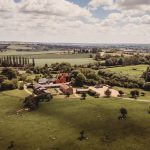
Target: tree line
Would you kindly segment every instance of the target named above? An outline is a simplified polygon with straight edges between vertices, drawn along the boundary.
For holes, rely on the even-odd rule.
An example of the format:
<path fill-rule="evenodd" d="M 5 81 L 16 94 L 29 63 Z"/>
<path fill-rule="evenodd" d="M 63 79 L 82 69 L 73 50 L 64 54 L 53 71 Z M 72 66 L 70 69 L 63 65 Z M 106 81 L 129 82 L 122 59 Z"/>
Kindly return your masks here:
<path fill-rule="evenodd" d="M 35 66 L 35 61 L 33 57 L 32 62 L 33 63 L 30 63 L 30 59 L 25 57 L 19 56 L 7 56 L 0 58 L 0 66 L 5 67 L 20 67 L 29 66 L 30 65 Z"/>

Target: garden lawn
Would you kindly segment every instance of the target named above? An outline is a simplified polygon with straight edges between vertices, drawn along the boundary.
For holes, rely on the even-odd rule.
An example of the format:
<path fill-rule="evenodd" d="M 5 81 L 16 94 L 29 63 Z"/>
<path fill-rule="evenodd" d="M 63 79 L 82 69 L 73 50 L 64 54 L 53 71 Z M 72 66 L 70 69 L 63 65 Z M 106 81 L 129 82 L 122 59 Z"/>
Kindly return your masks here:
<path fill-rule="evenodd" d="M 10 141 L 14 141 L 15 145 L 14 149 L 17 150 L 61 150 L 129 150 L 148 150 L 150 147 L 150 126 L 149 128 L 150 120 L 150 114 L 147 113 L 148 103 L 136 102 L 112 99 L 103 98 L 97 99 L 91 98 L 87 100 L 82 100 L 65 99 L 60 101 L 55 99 L 48 103 L 42 103 L 37 111 L 23 113 L 23 116 L 17 116 L 15 112 L 21 108 L 22 103 L 22 99 L 27 93 L 18 93 L 16 89 L 15 91 L 10 92 L 6 92 L 0 93 L 0 150 L 6 150 L 10 142 Z M 119 110 L 122 106 L 128 109 L 128 116 L 127 120 L 118 120 Z M 83 129 L 89 139 L 81 141 L 78 140 L 79 134 Z"/>

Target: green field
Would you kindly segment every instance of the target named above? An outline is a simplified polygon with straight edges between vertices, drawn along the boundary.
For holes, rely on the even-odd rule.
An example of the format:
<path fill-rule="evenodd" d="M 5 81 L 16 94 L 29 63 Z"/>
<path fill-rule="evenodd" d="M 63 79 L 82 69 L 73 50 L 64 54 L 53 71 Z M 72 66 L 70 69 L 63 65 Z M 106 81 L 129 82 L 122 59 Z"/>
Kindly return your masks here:
<path fill-rule="evenodd" d="M 83 58 L 88 58 L 90 57 L 88 53 L 80 54 L 76 53 L 78 54 L 68 54 L 67 52 L 62 54 L 62 52 L 60 51 L 58 52 L 57 50 L 45 51 L 21 51 L 23 52 L 19 51 L 9 50 L 8 51 L 0 53 L 0 57 L 3 57 L 8 55 L 11 56 L 9 55 L 14 56 L 12 55 L 17 56 L 17 55 L 19 56 L 23 56 L 28 58 L 43 59 L 68 59 Z"/>
<path fill-rule="evenodd" d="M 119 91 L 120 90 L 124 92 L 125 94 L 124 98 L 125 97 L 130 98 L 131 97 L 130 92 L 133 90 L 138 90 L 140 93 L 144 92 L 145 94 L 145 96 L 141 96 L 141 93 L 140 95 L 138 98 L 138 99 L 143 100 L 150 100 L 150 91 L 145 91 L 141 89 L 133 89 L 118 87 L 114 87 L 115 89 Z"/>
<path fill-rule="evenodd" d="M 150 138 L 150 130 L 149 126 L 150 122 L 150 115 L 147 113 L 148 103 L 136 102 L 112 99 L 100 98 L 102 99 L 90 99 L 83 101 L 77 99 L 75 100 L 68 99 L 66 100 L 57 100 L 55 99 L 49 103 L 43 103 L 37 111 L 23 113 L 23 116 L 18 116 L 14 113 L 21 107 L 22 102 L 21 98 L 26 95 L 23 91 L 13 90 L 15 91 L 1 92 L 0 96 L 0 150 L 6 150 L 10 142 L 10 141 L 14 141 L 15 145 L 14 149 L 17 150 L 149 150 L 150 144 L 149 140 Z M 122 107 L 126 107 L 128 111 L 128 119 L 119 121 L 117 118 L 119 114 L 119 109 Z M 88 140 L 78 141 L 79 134 L 81 130 L 85 130 Z"/>
<path fill-rule="evenodd" d="M 0 53 L 1 56 L 7 56 L 7 55 L 13 56 L 13 55 L 23 55 L 24 56 L 24 55 L 34 55 L 35 54 L 35 55 L 38 55 L 39 54 L 40 55 L 40 54 L 45 54 L 46 53 L 46 54 L 49 53 L 47 51 L 16 51 L 16 50 L 7 50 L 6 52 L 2 52 Z M 50 52 L 49 52 L 50 53 Z"/>
<path fill-rule="evenodd" d="M 35 65 L 38 66 L 44 66 L 46 64 L 50 65 L 54 63 L 58 63 L 67 62 L 71 64 L 72 65 L 80 65 L 92 63 L 94 62 L 94 60 L 90 58 L 78 58 L 76 59 L 35 59 Z"/>
<path fill-rule="evenodd" d="M 32 54 L 26 55 L 24 56 L 28 58 L 33 58 L 34 57 L 36 59 L 73 59 L 86 58 L 90 58 L 89 55 L 90 54 L 70 54 L 66 53 L 64 54 L 52 53 L 54 54 L 50 53 L 44 53 L 40 54 L 36 54 L 30 55 Z"/>
<path fill-rule="evenodd" d="M 126 74 L 127 75 L 131 76 L 140 77 L 143 73 L 144 72 L 145 72 L 148 66 L 149 65 L 134 65 L 136 66 L 131 66 L 119 67 L 109 68 L 108 70 L 118 73 Z"/>
<path fill-rule="evenodd" d="M 82 65 L 91 63 L 96 62 L 91 58 L 89 58 L 89 54 L 67 54 L 69 53 L 61 54 L 57 53 L 57 51 L 54 51 L 52 54 L 52 51 L 46 52 L 48 51 L 42 51 L 32 52 L 34 51 L 29 52 L 23 51 L 24 52 L 19 52 L 11 50 L 1 53 L 0 57 L 4 57 L 8 55 L 15 56 L 22 56 L 28 58 L 30 58 L 30 62 L 32 62 L 31 58 L 35 58 L 35 62 L 36 66 L 41 66 L 39 67 L 46 65 L 44 64 L 52 65 L 50 64 L 58 62 L 60 63 L 64 62 L 68 62 L 72 64 L 70 65 Z"/>

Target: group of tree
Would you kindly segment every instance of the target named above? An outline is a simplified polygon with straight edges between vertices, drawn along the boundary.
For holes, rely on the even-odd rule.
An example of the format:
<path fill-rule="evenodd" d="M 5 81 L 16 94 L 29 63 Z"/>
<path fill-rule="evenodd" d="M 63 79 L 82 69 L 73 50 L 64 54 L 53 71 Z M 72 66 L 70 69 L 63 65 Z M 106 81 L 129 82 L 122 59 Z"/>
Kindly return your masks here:
<path fill-rule="evenodd" d="M 145 91 L 146 90 L 150 91 L 150 66 L 149 66 L 146 71 L 146 72 L 143 73 L 143 76 L 145 80 L 145 83 L 143 87 Z"/>
<path fill-rule="evenodd" d="M 74 70 L 73 69 L 70 75 L 70 78 L 73 84 L 76 86 L 82 87 L 84 85 L 93 86 L 99 83 L 100 82 L 100 78 L 96 73 L 96 72 L 91 69 L 83 68 L 82 69 Z"/>
<path fill-rule="evenodd" d="M 51 78 L 52 76 L 52 71 L 50 67 L 46 67 L 47 65 L 43 67 L 31 67 L 26 70 L 26 73 L 32 74 L 32 73 L 41 75 L 41 73 L 44 77 L 48 78 Z"/>
<path fill-rule="evenodd" d="M 111 86 L 115 86 L 127 88 L 143 88 L 144 82 L 145 84 L 144 79 L 140 78 L 134 78 L 130 76 L 128 76 L 118 73 L 113 72 L 106 70 L 102 69 L 98 71 L 98 75 L 103 79 L 103 82 Z"/>
<path fill-rule="evenodd" d="M 125 56 L 117 56 L 111 57 L 105 60 L 105 66 L 124 66 L 133 65 L 146 64 L 150 64 L 150 61 L 148 56 L 138 55 L 134 55 L 132 56 L 127 56 L 129 57 Z"/>
<path fill-rule="evenodd" d="M 139 97 L 140 93 L 138 90 L 132 90 L 130 93 L 131 97 L 137 99 L 135 98 Z"/>
<path fill-rule="evenodd" d="M 24 57 L 20 56 L 6 56 L 1 58 L 0 59 L 0 66 L 5 67 L 22 67 L 32 65 L 30 66 L 35 66 L 35 61 L 33 57 L 32 62 L 31 64 L 29 58 Z"/>
<path fill-rule="evenodd" d="M 8 90 L 12 90 L 18 88 L 18 84 L 17 75 L 18 73 L 15 69 L 11 68 L 4 68 L 0 74 L 0 89 L 1 91 Z"/>
<path fill-rule="evenodd" d="M 149 66 L 146 71 L 146 73 L 145 71 L 143 75 L 146 82 L 150 82 L 150 66 Z"/>
<path fill-rule="evenodd" d="M 104 66 L 126 66 L 133 65 L 146 64 L 150 64 L 150 55 L 145 55 L 147 56 L 136 54 L 137 55 L 127 56 L 123 55 L 119 56 L 106 55 L 102 57 L 101 58 L 100 53 L 97 53 L 95 56 L 95 60 L 100 61 L 100 63 L 96 64 L 99 66 L 97 67 Z"/>
<path fill-rule="evenodd" d="M 43 101 L 48 102 L 53 99 L 53 96 L 50 94 L 42 93 L 44 94 L 37 95 L 39 96 L 30 95 L 26 97 L 25 98 L 24 102 L 23 103 L 23 108 L 25 108 L 26 110 L 26 108 L 32 111 L 37 109 L 39 105 L 40 102 L 45 102 Z"/>
<path fill-rule="evenodd" d="M 64 62 L 62 63 L 57 63 L 51 64 L 51 69 L 54 71 L 66 72 L 70 72 L 72 69 L 72 67 L 70 63 Z"/>

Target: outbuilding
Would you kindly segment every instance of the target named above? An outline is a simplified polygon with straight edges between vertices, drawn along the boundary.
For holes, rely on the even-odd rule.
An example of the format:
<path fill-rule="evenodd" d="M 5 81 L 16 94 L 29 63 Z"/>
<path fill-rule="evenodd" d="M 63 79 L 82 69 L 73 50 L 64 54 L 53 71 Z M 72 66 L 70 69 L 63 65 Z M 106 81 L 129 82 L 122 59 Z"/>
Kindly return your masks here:
<path fill-rule="evenodd" d="M 76 93 L 79 94 L 88 93 L 89 89 L 76 89 Z"/>
<path fill-rule="evenodd" d="M 65 94 L 70 93 L 68 94 L 73 94 L 73 88 L 68 85 L 64 84 L 61 84 L 60 86 L 60 90 Z"/>
<path fill-rule="evenodd" d="M 47 84 L 49 81 L 49 79 L 44 78 L 40 78 L 38 82 L 40 84 Z"/>

